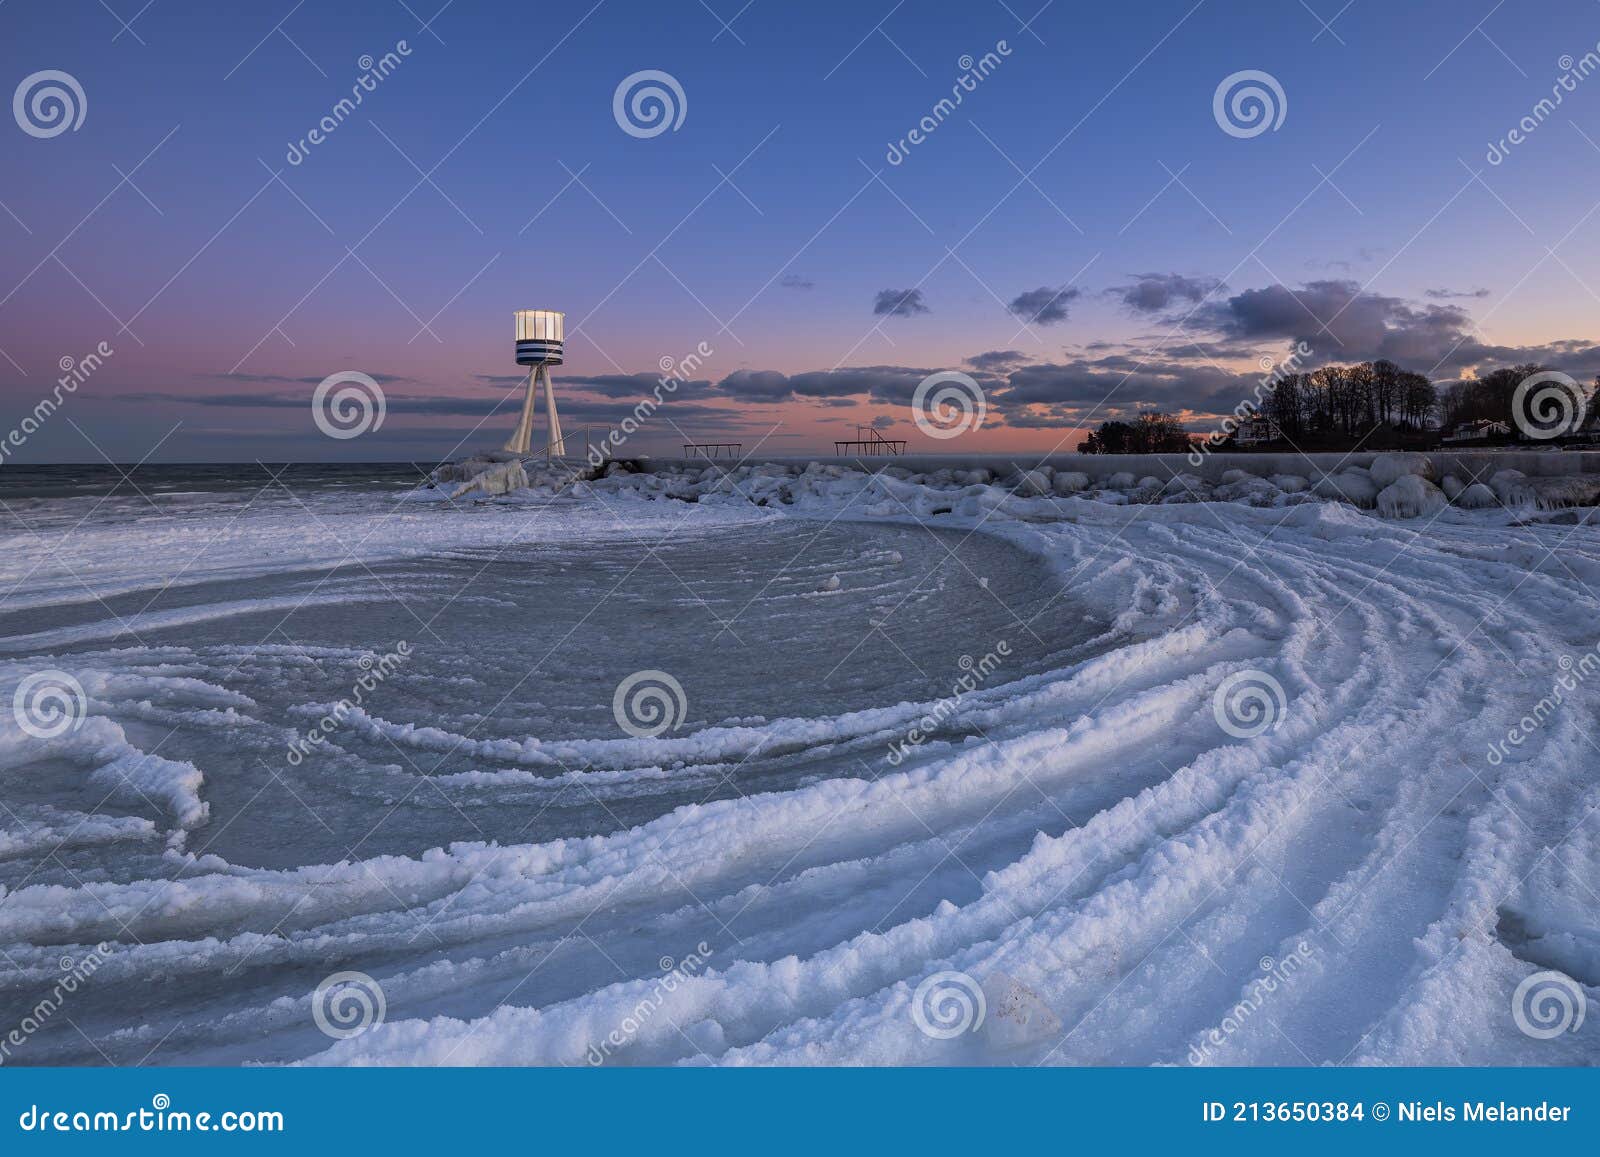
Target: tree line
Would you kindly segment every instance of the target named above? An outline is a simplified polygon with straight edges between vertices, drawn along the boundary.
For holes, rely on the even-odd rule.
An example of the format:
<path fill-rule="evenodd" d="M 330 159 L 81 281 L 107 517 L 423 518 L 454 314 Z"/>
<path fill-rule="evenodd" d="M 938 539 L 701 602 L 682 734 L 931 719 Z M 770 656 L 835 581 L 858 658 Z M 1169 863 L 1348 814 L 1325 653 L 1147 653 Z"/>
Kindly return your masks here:
<path fill-rule="evenodd" d="M 1504 423 L 1515 430 L 1513 399 L 1518 386 L 1527 378 L 1547 371 L 1547 367 L 1534 363 L 1501 368 L 1479 378 L 1461 381 L 1446 387 L 1440 394 L 1439 409 L 1444 428 L 1451 429 L 1460 424 L 1486 420 Z M 1600 374 L 1594 380 L 1594 389 L 1600 390 Z"/>
<path fill-rule="evenodd" d="M 1346 366 L 1330 365 L 1308 372 L 1286 374 L 1278 378 L 1262 408 L 1290 440 L 1311 432 L 1331 432 L 1358 437 L 1379 426 L 1421 429 L 1438 404 L 1438 391 L 1426 375 L 1401 369 L 1394 362 L 1381 360 Z"/>

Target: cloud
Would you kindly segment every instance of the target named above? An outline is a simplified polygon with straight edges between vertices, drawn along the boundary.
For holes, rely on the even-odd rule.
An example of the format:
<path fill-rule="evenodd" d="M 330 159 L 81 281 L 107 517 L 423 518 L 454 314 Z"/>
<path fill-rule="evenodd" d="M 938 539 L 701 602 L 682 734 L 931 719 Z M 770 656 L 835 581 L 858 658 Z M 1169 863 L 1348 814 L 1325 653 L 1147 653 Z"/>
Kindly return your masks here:
<path fill-rule="evenodd" d="M 915 288 L 902 290 L 896 289 L 885 289 L 878 292 L 873 309 L 874 315 L 908 317 L 930 312 L 929 307 L 925 304 L 922 291 Z"/>
<path fill-rule="evenodd" d="M 965 364 L 979 370 L 999 372 L 1024 363 L 1029 360 L 1028 356 L 1016 350 L 995 350 L 974 355 L 965 359 Z"/>
<path fill-rule="evenodd" d="M 1479 288 L 1471 290 L 1460 291 L 1443 288 L 1431 288 L 1424 291 L 1428 298 L 1440 300 L 1459 299 L 1479 299 L 1488 297 L 1491 291 L 1486 288 Z"/>
<path fill-rule="evenodd" d="M 716 385 L 713 395 L 720 394 L 746 402 L 775 403 L 796 399 L 821 399 L 865 396 L 875 401 L 907 404 L 918 383 L 934 370 L 891 366 L 867 366 L 804 372 L 792 375 L 770 370 L 741 370 L 731 373 Z"/>
<path fill-rule="evenodd" d="M 1223 285 L 1219 279 L 1201 276 L 1189 276 L 1172 273 L 1146 273 L 1133 275 L 1135 279 L 1131 284 L 1114 287 L 1107 291 L 1120 299 L 1124 305 L 1135 313 L 1150 314 L 1163 312 L 1182 300 L 1196 305 Z"/>
<path fill-rule="evenodd" d="M 317 385 L 324 381 L 328 375 L 297 377 L 274 374 L 229 373 L 220 375 L 209 374 L 197 375 L 213 380 L 220 376 L 224 380 L 262 384 L 304 384 Z M 417 380 L 406 376 L 378 372 L 367 375 L 380 384 L 403 383 Z"/>
<path fill-rule="evenodd" d="M 1049 287 L 1041 287 L 1020 294 L 1007 305 L 1008 311 L 1030 324 L 1048 325 L 1065 320 L 1068 315 L 1068 304 L 1080 296 L 1080 290 L 1073 288 L 1053 289 Z"/>
<path fill-rule="evenodd" d="M 1365 290 L 1352 279 L 1311 280 L 1295 290 L 1282 285 L 1246 290 L 1227 299 L 1202 306 L 1194 315 L 1198 325 L 1244 343 L 1274 339 L 1305 342 L 1317 359 L 1350 362 L 1387 358 L 1405 366 L 1427 370 L 1442 366 L 1472 364 L 1478 357 L 1470 316 L 1458 306 L 1414 303 Z"/>
<path fill-rule="evenodd" d="M 778 283 L 781 287 L 800 290 L 809 290 L 815 287 L 814 282 L 797 274 L 788 274 L 780 279 Z"/>
<path fill-rule="evenodd" d="M 494 398 L 437 395 L 397 396 L 391 393 L 386 396 L 386 413 L 391 417 L 409 415 L 442 417 L 514 419 L 520 403 L 513 393 Z M 141 404 L 160 403 L 195 406 L 258 409 L 288 409 L 304 411 L 308 422 L 312 407 L 308 397 L 277 393 L 232 391 L 227 393 L 187 394 L 168 392 L 134 392 L 112 395 L 117 401 Z M 664 418 L 687 427 L 714 429 L 741 429 L 746 424 L 738 410 L 667 398 L 661 409 L 660 432 L 677 434 Z M 598 402 L 580 398 L 564 398 L 559 404 L 565 425 L 591 424 L 612 426 L 636 414 L 634 401 Z"/>

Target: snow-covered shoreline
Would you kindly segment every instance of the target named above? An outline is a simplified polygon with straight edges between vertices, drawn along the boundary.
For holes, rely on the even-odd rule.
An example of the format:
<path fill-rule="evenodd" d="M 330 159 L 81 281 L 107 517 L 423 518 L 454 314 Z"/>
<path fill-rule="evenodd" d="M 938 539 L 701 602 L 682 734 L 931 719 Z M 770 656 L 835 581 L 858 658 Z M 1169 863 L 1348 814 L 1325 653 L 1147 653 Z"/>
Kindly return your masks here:
<path fill-rule="evenodd" d="M 590 1063 L 592 1049 L 632 1023 L 608 1063 L 1595 1063 L 1594 1028 L 1546 1042 L 1518 1031 L 1509 1002 L 1526 974 L 1557 968 L 1600 997 L 1594 902 L 1600 885 L 1599 754 L 1586 736 L 1600 688 L 1579 681 L 1499 763 L 1486 755 L 1595 644 L 1600 548 L 1590 527 L 1540 521 L 1540 510 L 1571 499 L 1505 478 L 1489 509 L 1400 495 L 1427 508 L 1397 521 L 1357 507 L 1416 475 L 1396 464 L 1340 484 L 1338 501 L 1263 477 L 1119 489 L 1058 478 L 1083 471 L 913 477 L 800 464 L 622 473 L 543 494 L 541 477 L 505 496 L 399 504 L 392 514 L 327 515 L 364 559 L 488 544 L 510 531 L 581 542 L 611 532 L 723 535 L 786 517 L 937 526 L 998 537 L 1047 561 L 1072 599 L 1102 623 L 1093 654 L 1053 672 L 984 683 L 959 705 L 970 736 L 921 744 L 901 768 L 851 759 L 805 786 L 679 808 L 627 831 L 544 844 L 472 844 L 282 870 L 243 867 L 173 848 L 166 873 L 145 879 L 17 886 L 0 901 L 0 938 L 17 967 L 5 998 L 22 1000 L 64 951 L 112 939 L 100 977 L 280 970 L 310 977 L 299 996 L 260 1006 L 214 1001 L 214 1022 L 177 1033 L 177 1055 L 273 1060 L 247 1043 L 268 1033 L 311 1063 Z M 609 740 L 591 777 L 645 772 L 655 757 L 737 769 L 758 744 L 784 738 L 823 750 L 900 734 L 932 706 L 911 702 L 823 718 L 718 719 L 659 741 Z M 388 998 L 388 1023 L 338 1043 L 310 1030 L 314 980 L 341 967 L 371 973 Z M 945 1041 L 921 1031 L 911 1008 L 924 980 L 957 971 L 984 987 L 993 1015 L 985 1028 Z M 132 701 L 181 699 L 182 659 L 171 672 L 121 686 L 83 675 L 96 708 L 71 755 L 93 764 L 124 738 L 102 710 Z M 1281 715 L 1259 733 L 1219 725 L 1218 690 L 1252 674 L 1281 689 Z M 466 732 L 421 733 L 367 721 L 403 751 L 462 743 Z M 241 521 L 228 541 L 264 546 L 292 528 Z M 189 824 L 226 767 L 192 769 Z M 656 957 L 683 958 L 705 944 L 705 965 L 665 983 Z M 153 1046 L 173 1026 L 159 1019 L 121 1031 L 129 1049 Z M 588 940 L 614 961 L 587 981 L 573 956 Z M 25 775 L 39 752 L 20 741 L 4 748 L 8 776 Z M 60 636 L 29 641 L 7 674 L 23 674 Z M 473 1015 L 433 1013 L 450 994 L 475 993 Z M 209 710 L 250 711 L 222 687 L 209 687 Z M 539 998 L 555 974 L 568 994 Z M 139 827 L 100 838 L 150 838 Z"/>

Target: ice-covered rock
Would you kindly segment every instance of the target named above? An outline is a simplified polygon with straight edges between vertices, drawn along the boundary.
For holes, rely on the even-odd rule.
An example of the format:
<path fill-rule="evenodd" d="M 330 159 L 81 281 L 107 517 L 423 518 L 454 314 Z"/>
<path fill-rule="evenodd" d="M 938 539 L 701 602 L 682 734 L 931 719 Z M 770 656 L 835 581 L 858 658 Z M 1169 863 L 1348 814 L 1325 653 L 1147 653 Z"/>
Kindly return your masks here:
<path fill-rule="evenodd" d="M 453 498 L 476 494 L 491 496 L 505 494 L 515 490 L 528 488 L 530 483 L 521 459 L 515 456 L 498 455 L 471 457 L 455 463 L 446 463 L 437 468 L 432 475 L 436 488 Z"/>
<path fill-rule="evenodd" d="M 1131 490 L 1137 485 L 1135 477 L 1131 472 L 1119 471 L 1110 475 L 1105 484 L 1107 488 L 1120 491 Z"/>
<path fill-rule="evenodd" d="M 1466 485 L 1452 473 L 1444 477 L 1441 482 L 1441 487 L 1447 498 L 1453 502 L 1466 489 Z"/>
<path fill-rule="evenodd" d="M 1369 469 L 1372 480 L 1381 490 L 1406 475 L 1418 475 L 1430 480 L 1436 477 L 1431 461 L 1425 454 L 1406 452 L 1377 454 Z"/>
<path fill-rule="evenodd" d="M 1383 518 L 1398 519 L 1407 519 L 1435 513 L 1446 505 L 1446 499 L 1442 491 L 1417 473 L 1407 473 L 1401 475 L 1377 494 L 1377 505 L 1379 513 Z"/>
<path fill-rule="evenodd" d="M 1051 477 L 1043 470 L 1036 469 L 1021 471 L 1008 480 L 1007 486 L 1015 493 L 1025 497 L 1040 497 L 1052 493 Z"/>
<path fill-rule="evenodd" d="M 1366 471 L 1352 468 L 1336 474 L 1326 475 L 1312 487 L 1312 492 L 1318 497 L 1329 500 L 1350 502 L 1358 506 L 1370 508 L 1376 501 L 1378 489 Z"/>
<path fill-rule="evenodd" d="M 1509 506 L 1529 505 L 1534 502 L 1535 496 L 1533 488 L 1527 484 L 1527 476 L 1520 471 L 1513 469 L 1501 469 L 1490 478 L 1488 485 L 1503 504 Z"/>
<path fill-rule="evenodd" d="M 1295 494 L 1307 490 L 1310 486 L 1310 481 L 1301 475 L 1283 474 L 1279 473 L 1270 475 L 1269 481 L 1280 490 L 1287 494 Z"/>
<path fill-rule="evenodd" d="M 1090 478 L 1086 473 L 1071 471 L 1062 471 L 1054 474 L 1052 481 L 1053 488 L 1056 494 L 1064 495 L 1080 492 L 1090 487 Z"/>
<path fill-rule="evenodd" d="M 1495 507 L 1499 502 L 1494 492 L 1487 486 L 1481 483 L 1476 483 L 1463 487 L 1458 482 L 1458 492 L 1450 498 L 1458 506 L 1470 509 L 1479 509 Z"/>

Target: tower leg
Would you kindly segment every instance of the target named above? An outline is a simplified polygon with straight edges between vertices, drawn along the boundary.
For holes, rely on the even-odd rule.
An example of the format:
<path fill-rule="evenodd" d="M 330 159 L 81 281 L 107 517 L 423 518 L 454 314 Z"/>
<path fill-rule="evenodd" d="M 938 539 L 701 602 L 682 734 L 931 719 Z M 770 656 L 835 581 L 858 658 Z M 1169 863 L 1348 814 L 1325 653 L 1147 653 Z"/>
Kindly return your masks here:
<path fill-rule="evenodd" d="M 538 375 L 542 378 L 547 422 L 547 456 L 551 458 L 564 456 L 564 440 L 552 385 L 547 366 L 542 364 L 537 369 Z"/>
<path fill-rule="evenodd" d="M 519 422 L 510 438 L 503 447 L 506 451 L 519 454 L 528 454 L 531 449 L 531 435 L 536 393 L 535 388 L 537 375 L 544 369 L 540 366 L 530 370 Z"/>

